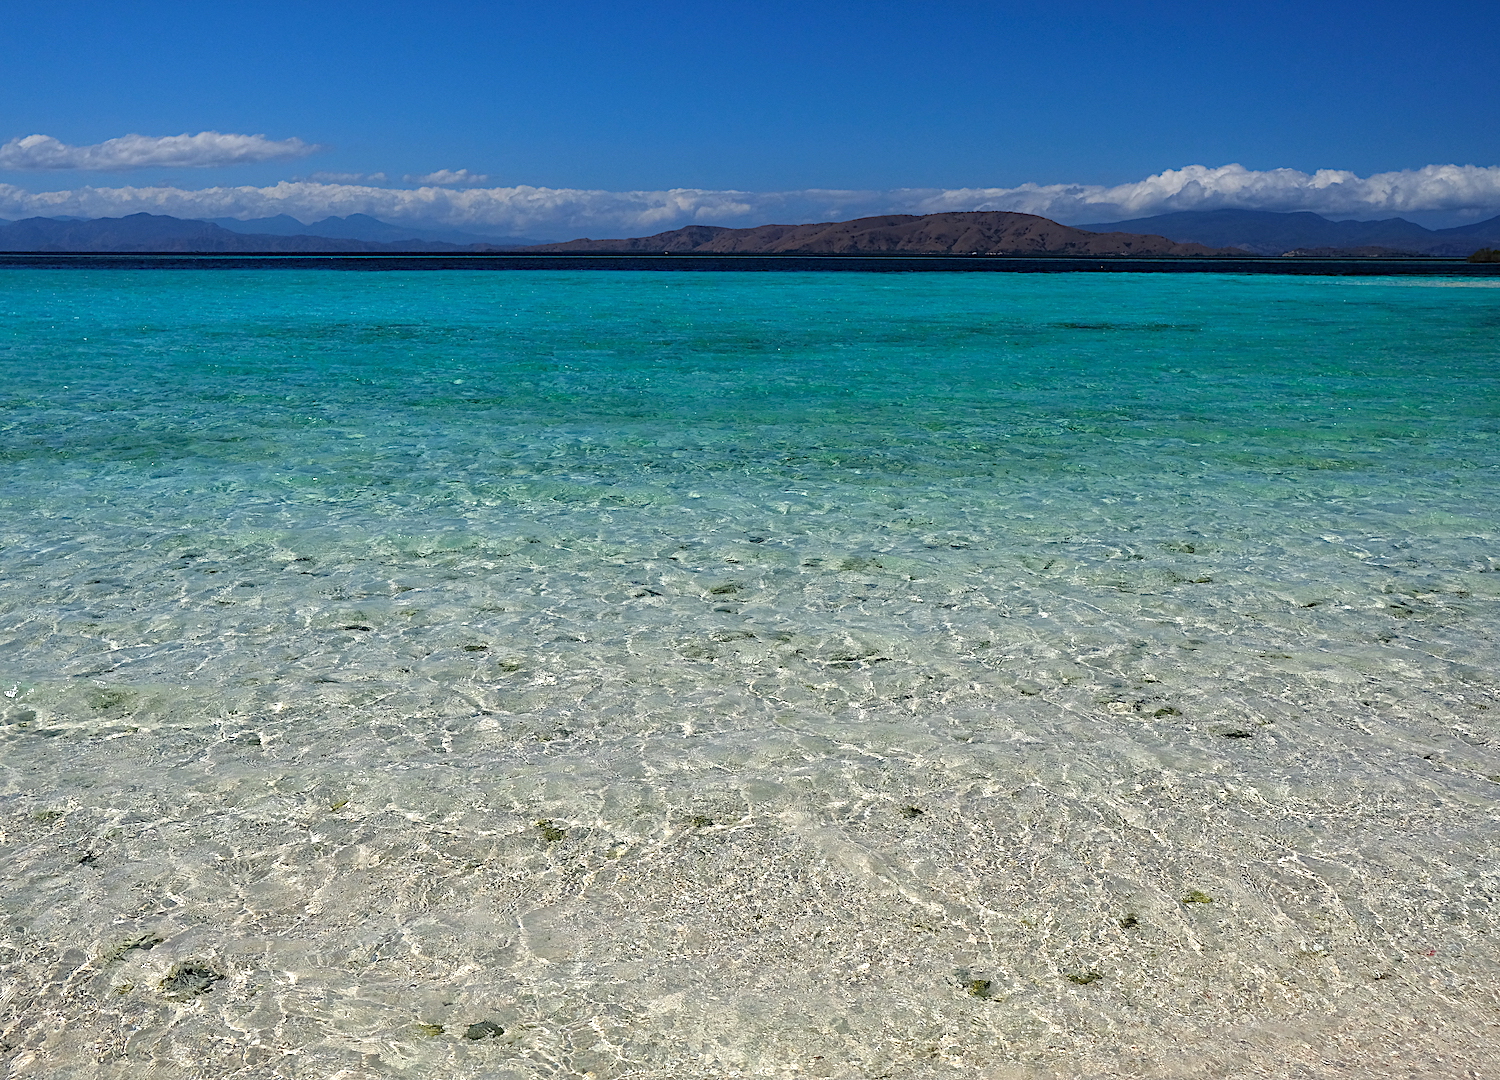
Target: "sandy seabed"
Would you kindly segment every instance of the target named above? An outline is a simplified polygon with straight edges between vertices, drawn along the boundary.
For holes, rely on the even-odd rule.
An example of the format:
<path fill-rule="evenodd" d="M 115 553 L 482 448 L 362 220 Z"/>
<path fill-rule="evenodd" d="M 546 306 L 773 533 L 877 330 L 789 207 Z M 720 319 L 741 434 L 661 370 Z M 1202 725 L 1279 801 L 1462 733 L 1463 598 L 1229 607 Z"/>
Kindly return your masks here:
<path fill-rule="evenodd" d="M 301 275 L 286 274 L 7 278 L 0 498 L 0 1075 L 9 1080 L 246 1080 L 1195 1077 L 1210 1078 L 1500 1077 L 1500 704 L 1493 291 L 1282 281 L 768 275 Z"/>

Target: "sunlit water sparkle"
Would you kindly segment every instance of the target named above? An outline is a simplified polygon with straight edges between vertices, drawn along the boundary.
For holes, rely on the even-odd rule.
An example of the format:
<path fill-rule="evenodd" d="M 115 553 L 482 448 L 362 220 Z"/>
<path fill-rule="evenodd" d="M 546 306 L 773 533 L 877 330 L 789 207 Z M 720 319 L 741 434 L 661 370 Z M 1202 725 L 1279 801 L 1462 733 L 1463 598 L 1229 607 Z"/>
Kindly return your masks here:
<path fill-rule="evenodd" d="M 0 1060 L 13 1078 L 1216 1076 L 1500 1076 L 1497 617 L 1500 594 L 1500 294 L 1421 281 L 1180 275 L 144 272 L 4 270 L 0 282 L 0 946 Z"/>

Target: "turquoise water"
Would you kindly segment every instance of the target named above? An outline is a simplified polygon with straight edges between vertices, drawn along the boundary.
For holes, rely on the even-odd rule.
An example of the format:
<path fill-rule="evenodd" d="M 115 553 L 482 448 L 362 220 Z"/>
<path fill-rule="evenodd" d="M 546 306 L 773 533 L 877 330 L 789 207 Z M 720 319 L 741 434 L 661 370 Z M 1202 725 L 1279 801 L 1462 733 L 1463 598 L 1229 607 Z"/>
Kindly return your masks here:
<path fill-rule="evenodd" d="M 1380 1065 L 1409 1076 L 1496 1076 L 1500 626 L 1500 289 L 1488 281 L 1192 275 L 144 272 L 8 270 L 0 282 L 0 1042 L 9 1077 L 1345 1076 Z"/>

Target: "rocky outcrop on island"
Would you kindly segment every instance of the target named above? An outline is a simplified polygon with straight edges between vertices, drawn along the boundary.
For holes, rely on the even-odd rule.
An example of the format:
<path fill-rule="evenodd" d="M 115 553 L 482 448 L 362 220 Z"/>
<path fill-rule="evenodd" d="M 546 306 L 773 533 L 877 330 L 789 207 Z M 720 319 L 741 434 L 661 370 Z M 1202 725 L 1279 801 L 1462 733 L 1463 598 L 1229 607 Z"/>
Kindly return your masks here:
<path fill-rule="evenodd" d="M 885 215 L 840 222 L 793 225 L 768 225 L 743 230 L 712 226 L 691 226 L 640 238 L 598 240 L 585 238 L 557 244 L 536 245 L 522 250 L 539 253 L 845 254 L 905 254 L 1139 256 L 1195 257 L 1245 254 L 1241 251 L 1224 251 L 1201 244 L 1176 242 L 1161 236 L 1118 232 L 1096 233 L 1069 227 L 1039 216 L 1011 212 L 983 211 L 920 215 Z"/>

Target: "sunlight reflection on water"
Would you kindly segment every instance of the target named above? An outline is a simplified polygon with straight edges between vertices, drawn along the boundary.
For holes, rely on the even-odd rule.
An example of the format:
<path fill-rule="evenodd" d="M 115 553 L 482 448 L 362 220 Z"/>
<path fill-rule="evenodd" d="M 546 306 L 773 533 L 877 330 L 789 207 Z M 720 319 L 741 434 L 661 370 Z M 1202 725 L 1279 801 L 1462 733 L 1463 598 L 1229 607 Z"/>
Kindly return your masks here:
<path fill-rule="evenodd" d="M 61 1075 L 427 1076 L 1034 1075 L 1336 1075 L 1328 1061 L 1395 1053 L 1437 1075 L 1491 1067 L 1495 995 L 1496 615 L 1496 307 L 1485 293 L 1392 291 L 1385 282 L 1215 276 L 223 273 L 12 272 L 6 276 L 0 546 L 4 684 L 0 1037 L 14 1077 Z"/>

